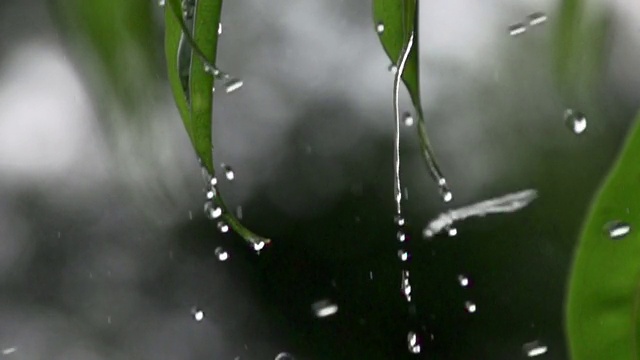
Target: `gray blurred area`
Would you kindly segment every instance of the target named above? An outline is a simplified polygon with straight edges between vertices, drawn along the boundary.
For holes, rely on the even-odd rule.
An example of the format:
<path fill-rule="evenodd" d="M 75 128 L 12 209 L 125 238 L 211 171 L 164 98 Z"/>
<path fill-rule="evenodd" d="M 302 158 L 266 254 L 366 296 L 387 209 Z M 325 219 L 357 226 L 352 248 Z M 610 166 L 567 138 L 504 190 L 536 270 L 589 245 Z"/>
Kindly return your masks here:
<path fill-rule="evenodd" d="M 295 359 L 524 359 L 523 344 L 538 340 L 549 349 L 540 359 L 567 359 L 562 320 L 565 284 L 579 227 L 592 195 L 611 164 L 637 108 L 640 77 L 635 69 L 640 61 L 639 7 L 630 0 L 593 2 L 610 10 L 613 18 L 606 66 L 597 87 L 583 91 L 570 105 L 560 97 L 552 79 L 550 43 L 557 1 L 421 1 L 421 41 L 423 100 L 432 144 L 454 193 L 453 203 L 444 205 L 421 160 L 415 127 L 402 127 L 402 180 L 408 196 L 404 204 L 413 245 L 411 263 L 414 306 L 408 310 L 400 291 L 400 268 L 394 224 L 392 149 L 393 136 L 392 91 L 393 75 L 372 26 L 370 1 L 299 1 L 229 0 L 225 2 L 218 65 L 244 81 L 244 86 L 233 94 L 216 93 L 214 116 L 215 161 L 232 165 L 236 178 L 220 185 L 232 209 L 241 208 L 245 224 L 274 241 L 258 255 L 233 234 L 222 234 L 202 215 L 203 185 L 199 167 L 174 105 L 161 65 L 135 99 L 136 112 L 128 112 L 110 96 L 99 95 L 106 81 L 91 52 L 61 33 L 51 14 L 51 2 L 0 0 L 0 359 L 195 359 L 264 360 L 288 351 Z M 528 188 L 538 189 L 539 199 L 518 213 L 469 220 L 459 224 L 457 237 L 438 236 L 428 242 L 419 235 L 428 221 L 447 209 Z M 563 113 L 570 106 L 587 114 L 588 129 L 577 137 L 563 124 Z M 511 37 L 507 28 L 535 12 L 545 12 L 550 20 Z M 315 318 L 313 304 L 327 299 L 339 306 L 336 315 Z M 417 356 L 407 352 L 406 333 L 417 330 L 423 350 Z M 158 6 L 156 48 L 162 65 L 162 15 Z M 215 250 L 221 246 L 230 258 L 221 262 Z M 471 283 L 463 289 L 456 279 L 463 273 Z M 464 311 L 467 300 L 477 305 L 475 314 Z M 404 98 L 402 108 L 412 110 Z"/>

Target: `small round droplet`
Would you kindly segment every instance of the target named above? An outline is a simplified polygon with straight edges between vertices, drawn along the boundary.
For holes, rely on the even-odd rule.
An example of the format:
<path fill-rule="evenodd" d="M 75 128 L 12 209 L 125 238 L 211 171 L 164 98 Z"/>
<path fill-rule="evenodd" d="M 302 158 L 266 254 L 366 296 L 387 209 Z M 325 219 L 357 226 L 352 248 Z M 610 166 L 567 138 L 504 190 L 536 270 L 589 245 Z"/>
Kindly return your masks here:
<path fill-rule="evenodd" d="M 545 354 L 548 350 L 548 347 L 540 342 L 541 341 L 535 340 L 537 341 L 534 341 L 523 344 L 522 349 L 524 354 L 528 357 L 534 357 Z"/>
<path fill-rule="evenodd" d="M 463 287 L 467 287 L 468 286 L 470 282 L 468 277 L 464 275 L 460 274 L 462 275 L 458 275 L 457 279 L 459 284 Z"/>
<path fill-rule="evenodd" d="M 229 230 L 229 226 L 225 223 L 221 221 L 217 223 L 217 226 L 218 230 L 222 233 L 227 233 Z"/>
<path fill-rule="evenodd" d="M 217 247 L 214 252 L 219 261 L 225 261 L 229 259 L 229 253 L 221 247 Z"/>
<path fill-rule="evenodd" d="M 220 22 L 218 25 L 218 29 L 217 31 L 218 35 L 221 35 L 223 32 L 222 25 Z"/>
<path fill-rule="evenodd" d="M 394 64 L 390 64 L 388 67 L 388 71 L 392 73 L 392 74 L 396 74 L 398 70 L 397 66 Z"/>
<path fill-rule="evenodd" d="M 253 244 L 254 251 L 258 252 L 262 250 L 265 246 L 265 242 L 264 241 L 260 241 Z"/>
<path fill-rule="evenodd" d="M 449 237 L 455 237 L 457 234 L 458 233 L 457 228 L 451 227 L 450 226 L 447 230 L 447 233 Z"/>
<path fill-rule="evenodd" d="M 316 317 L 321 318 L 333 315 L 337 313 L 338 309 L 338 305 L 327 299 L 323 299 L 313 303 L 311 307 Z"/>
<path fill-rule="evenodd" d="M 290 354 L 286 352 L 282 352 L 277 355 L 276 356 L 274 360 L 295 360 L 295 358 Z"/>
<path fill-rule="evenodd" d="M 535 26 L 543 23 L 547 21 L 547 15 L 541 12 L 534 12 L 527 17 L 530 26 Z"/>
<path fill-rule="evenodd" d="M 401 215 L 397 215 L 394 217 L 394 221 L 396 225 L 400 226 L 404 226 L 405 224 L 405 220 Z"/>
<path fill-rule="evenodd" d="M 517 23 L 508 27 L 508 29 L 509 35 L 514 36 L 516 36 L 522 34 L 526 31 L 526 26 L 522 23 Z"/>
<path fill-rule="evenodd" d="M 230 166 L 223 163 L 222 165 L 221 165 L 224 171 L 226 179 L 230 181 L 234 180 L 235 178 L 235 174 L 233 170 Z"/>
<path fill-rule="evenodd" d="M 470 301 L 466 301 L 465 304 L 465 310 L 469 313 L 474 313 L 477 311 L 477 307 L 476 304 Z"/>
<path fill-rule="evenodd" d="M 573 133 L 577 135 L 582 134 L 586 130 L 587 126 L 587 121 L 585 115 L 579 111 L 571 109 L 566 109 L 564 116 L 564 120 L 565 124 Z"/>
<path fill-rule="evenodd" d="M 618 240 L 623 238 L 627 236 L 631 231 L 631 227 L 628 223 L 620 221 L 611 221 L 605 225 L 605 229 L 609 236 L 613 240 Z"/>
<path fill-rule="evenodd" d="M 210 185 L 211 187 L 215 187 L 217 184 L 217 179 L 216 177 L 212 177 L 210 180 Z"/>
<path fill-rule="evenodd" d="M 410 113 L 409 112 L 405 112 L 403 115 L 403 122 L 405 126 L 409 127 L 413 125 L 414 124 L 414 120 Z"/>
<path fill-rule="evenodd" d="M 199 322 L 203 320 L 205 316 L 204 312 L 194 307 L 191 311 L 195 320 Z"/>
<path fill-rule="evenodd" d="M 380 22 L 376 24 L 376 31 L 378 34 L 382 34 L 384 31 L 385 27 L 383 23 L 381 22 Z"/>
<path fill-rule="evenodd" d="M 453 195 L 451 191 L 446 186 L 440 188 L 441 196 L 444 202 L 446 203 L 450 202 L 453 198 Z"/>
<path fill-rule="evenodd" d="M 243 86 L 243 81 L 239 79 L 235 78 L 231 78 L 224 83 L 226 93 L 231 93 L 239 89 Z"/>
<path fill-rule="evenodd" d="M 418 337 L 416 333 L 412 331 L 409 331 L 407 335 L 407 343 L 409 352 L 413 354 L 417 354 L 421 352 L 421 347 L 419 343 Z"/>
<path fill-rule="evenodd" d="M 397 234 L 397 239 L 401 242 L 407 241 L 406 240 L 406 234 L 402 231 L 398 231 Z"/>
<path fill-rule="evenodd" d="M 409 258 L 409 253 L 405 250 L 401 250 L 403 249 L 399 250 L 398 251 L 398 256 L 400 260 L 404 262 L 408 260 Z"/>

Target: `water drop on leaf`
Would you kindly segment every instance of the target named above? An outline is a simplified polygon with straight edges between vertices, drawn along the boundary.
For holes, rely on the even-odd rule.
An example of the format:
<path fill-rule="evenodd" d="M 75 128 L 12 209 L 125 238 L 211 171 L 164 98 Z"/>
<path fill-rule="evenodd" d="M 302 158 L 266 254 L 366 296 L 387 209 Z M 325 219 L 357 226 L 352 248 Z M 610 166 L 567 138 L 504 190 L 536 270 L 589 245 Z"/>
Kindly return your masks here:
<path fill-rule="evenodd" d="M 253 247 L 256 252 L 258 252 L 264 248 L 265 246 L 265 242 L 261 241 L 259 242 L 255 243 L 254 242 Z"/>
<path fill-rule="evenodd" d="M 392 64 L 388 66 L 388 71 L 392 73 L 392 74 L 396 74 L 398 70 L 397 66 L 394 64 Z"/>
<path fill-rule="evenodd" d="M 222 25 L 220 22 L 218 25 L 218 29 L 217 31 L 218 35 L 221 35 L 223 32 Z"/>
<path fill-rule="evenodd" d="M 546 14 L 545 14 L 541 12 L 536 12 L 531 14 L 527 17 L 528 19 L 530 27 L 531 26 L 535 26 L 543 23 L 546 22 L 547 18 Z"/>
<path fill-rule="evenodd" d="M 215 254 L 219 261 L 225 261 L 229 259 L 229 253 L 221 247 L 217 247 L 215 250 Z"/>
<path fill-rule="evenodd" d="M 217 227 L 220 232 L 223 233 L 227 233 L 229 230 L 229 226 L 225 223 L 221 221 L 217 223 Z"/>
<path fill-rule="evenodd" d="M 566 109 L 564 116 L 564 120 L 565 124 L 574 134 L 578 135 L 582 133 L 586 130 L 587 126 L 587 121 L 585 115 L 579 111 L 571 109 Z"/>
<path fill-rule="evenodd" d="M 239 89 L 243 86 L 243 81 L 239 79 L 235 78 L 231 78 L 224 83 L 226 93 L 231 93 Z"/>
<path fill-rule="evenodd" d="M 613 240 L 618 240 L 623 238 L 627 236 L 631 231 L 631 227 L 628 223 L 620 221 L 611 221 L 605 225 L 605 230 L 608 234 L 609 237 Z"/>
<path fill-rule="evenodd" d="M 409 112 L 405 112 L 403 115 L 403 122 L 405 126 L 409 127 L 413 125 L 414 124 L 414 120 L 410 113 Z"/>
<path fill-rule="evenodd" d="M 383 23 L 379 22 L 376 26 L 376 31 L 378 34 L 382 34 L 384 31 L 385 27 Z"/>
<path fill-rule="evenodd" d="M 230 181 L 234 180 L 235 176 L 235 174 L 233 170 L 230 166 L 223 163 L 222 165 L 221 165 L 225 174 L 226 179 Z"/>

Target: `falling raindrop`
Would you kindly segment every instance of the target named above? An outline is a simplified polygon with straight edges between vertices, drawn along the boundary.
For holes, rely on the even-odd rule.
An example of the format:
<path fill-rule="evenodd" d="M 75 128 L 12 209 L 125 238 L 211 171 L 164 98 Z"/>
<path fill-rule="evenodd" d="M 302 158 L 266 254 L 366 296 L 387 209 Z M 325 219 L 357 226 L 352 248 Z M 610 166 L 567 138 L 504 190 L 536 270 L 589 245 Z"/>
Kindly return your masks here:
<path fill-rule="evenodd" d="M 401 230 L 397 232 L 397 239 L 401 242 L 407 241 L 406 240 L 406 234 Z"/>
<path fill-rule="evenodd" d="M 403 122 L 405 126 L 409 127 L 413 125 L 414 124 L 414 120 L 410 113 L 409 112 L 405 112 L 403 115 Z"/>
<path fill-rule="evenodd" d="M 411 300 L 411 296 L 412 288 L 410 282 L 410 274 L 408 270 L 403 270 L 402 272 L 401 287 L 402 292 L 408 302 L 412 301 Z"/>
<path fill-rule="evenodd" d="M 396 74 L 398 70 L 397 66 L 394 64 L 390 64 L 388 67 L 388 71 L 394 74 Z"/>
<path fill-rule="evenodd" d="M 274 360 L 295 360 L 295 358 L 290 354 L 286 352 L 281 352 L 276 356 Z"/>
<path fill-rule="evenodd" d="M 620 221 L 611 221 L 605 225 L 605 230 L 608 234 L 610 238 L 614 240 L 618 240 L 623 238 L 630 233 L 631 227 L 628 223 Z"/>
<path fill-rule="evenodd" d="M 191 311 L 195 320 L 199 322 L 203 320 L 205 315 L 203 311 L 198 309 L 194 307 Z"/>
<path fill-rule="evenodd" d="M 218 25 L 218 29 L 217 31 L 218 35 L 221 35 L 223 32 L 222 25 L 220 22 Z"/>
<path fill-rule="evenodd" d="M 474 313 L 476 312 L 477 308 L 476 304 L 470 301 L 466 301 L 465 304 L 465 310 L 469 313 Z"/>
<path fill-rule="evenodd" d="M 229 230 L 229 226 L 225 223 L 221 221 L 217 223 L 217 227 L 220 232 L 223 233 L 227 233 Z"/>
<path fill-rule="evenodd" d="M 6 348 L 2 350 L 2 355 L 8 355 L 13 353 L 17 351 L 17 348 L 15 347 L 9 347 L 11 348 Z"/>
<path fill-rule="evenodd" d="M 462 275 L 458 275 L 457 279 L 461 287 L 467 287 L 468 286 L 470 282 L 468 277 L 464 275 L 460 274 Z"/>
<path fill-rule="evenodd" d="M 231 93 L 239 89 L 243 86 L 243 81 L 237 78 L 229 78 L 224 84 L 226 93 Z"/>
<path fill-rule="evenodd" d="M 399 259 L 403 262 L 407 261 L 409 258 L 409 254 L 406 250 L 400 249 L 402 250 L 398 250 L 398 255 Z"/>
<path fill-rule="evenodd" d="M 311 307 L 316 317 L 321 318 L 333 315 L 337 313 L 338 309 L 338 305 L 327 299 L 323 299 L 313 303 Z"/>
<path fill-rule="evenodd" d="M 445 183 L 444 181 L 443 185 L 440 185 L 439 190 L 443 201 L 446 203 L 450 202 L 453 198 L 453 194 L 452 193 L 448 187 L 445 180 Z"/>
<path fill-rule="evenodd" d="M 417 334 L 415 332 L 411 331 L 407 333 L 407 342 L 408 348 L 410 353 L 415 354 L 417 354 L 421 352 L 421 347 L 419 343 Z"/>
<path fill-rule="evenodd" d="M 508 29 L 509 35 L 514 36 L 520 35 L 526 31 L 526 28 L 524 24 L 522 23 L 517 23 L 508 27 Z"/>
<path fill-rule="evenodd" d="M 376 26 L 376 31 L 378 34 L 382 34 L 384 32 L 385 28 L 384 24 L 381 22 L 379 22 Z"/>
<path fill-rule="evenodd" d="M 574 134 L 578 135 L 582 133 L 586 130 L 587 126 L 587 121 L 585 115 L 579 111 L 571 109 L 567 109 L 564 114 L 564 120 L 565 124 Z"/>
<path fill-rule="evenodd" d="M 400 215 L 396 215 L 394 218 L 394 222 L 399 226 L 404 226 L 405 224 L 405 219 Z"/>
<path fill-rule="evenodd" d="M 448 236 L 451 237 L 455 237 L 457 234 L 458 233 L 457 228 L 451 227 L 449 227 L 447 231 Z"/>
<path fill-rule="evenodd" d="M 225 261 L 229 259 L 229 253 L 221 247 L 217 247 L 214 252 L 219 261 Z"/>
<path fill-rule="evenodd" d="M 224 171 L 226 179 L 230 181 L 234 180 L 235 178 L 235 174 L 233 170 L 230 166 L 223 163 L 221 165 Z"/>
<path fill-rule="evenodd" d="M 534 12 L 527 17 L 529 22 L 530 27 L 531 26 L 535 26 L 543 23 L 547 21 L 547 15 L 541 12 Z"/>
<path fill-rule="evenodd" d="M 548 351 L 548 347 L 540 342 L 541 341 L 535 340 L 537 341 L 534 341 L 523 344 L 522 349 L 524 354 L 528 357 L 535 357 L 544 354 Z"/>

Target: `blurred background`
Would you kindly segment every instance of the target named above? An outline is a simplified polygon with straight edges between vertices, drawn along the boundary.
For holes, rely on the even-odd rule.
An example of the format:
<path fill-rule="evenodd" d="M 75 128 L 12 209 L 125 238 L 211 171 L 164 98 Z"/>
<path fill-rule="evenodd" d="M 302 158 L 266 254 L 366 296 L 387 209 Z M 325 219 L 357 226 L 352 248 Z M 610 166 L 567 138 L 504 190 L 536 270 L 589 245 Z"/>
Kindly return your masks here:
<path fill-rule="evenodd" d="M 232 233 L 221 234 L 202 212 L 204 183 L 194 154 L 173 102 L 164 68 L 162 8 L 152 0 L 28 0 L 0 2 L 0 356 L 10 359 L 257 359 L 525 359 L 532 341 L 548 350 L 539 359 L 567 359 L 563 328 L 563 298 L 574 245 L 591 197 L 614 159 L 639 102 L 640 8 L 631 0 L 589 1 L 573 76 L 575 81 L 561 91 L 554 79 L 552 45 L 559 1 L 421 1 L 421 36 L 422 95 L 431 142 L 454 193 L 454 201 L 444 205 L 421 160 L 415 125 L 401 128 L 404 205 L 412 248 L 410 263 L 414 302 L 409 309 L 401 293 L 393 198 L 393 144 L 392 73 L 373 26 L 370 1 L 225 1 L 217 65 L 245 82 L 243 88 L 231 94 L 216 93 L 214 112 L 214 160 L 232 166 L 236 179 L 220 183 L 229 204 L 250 228 L 273 239 L 273 244 L 258 254 Z M 456 224 L 458 235 L 422 239 L 422 227 L 443 211 L 527 188 L 536 189 L 540 197 L 520 212 L 472 219 Z M 568 108 L 586 114 L 587 130 L 576 135 L 562 118 Z M 422 352 L 413 355 L 407 349 L 407 332 L 416 331 Z M 318 302 L 338 306 L 336 314 L 317 317 Z M 544 13 L 548 21 L 529 26 L 528 15 Z M 521 22 L 525 32 L 510 36 L 510 28 Z M 461 286 L 459 276 L 468 278 L 468 286 Z"/>

